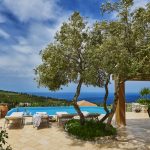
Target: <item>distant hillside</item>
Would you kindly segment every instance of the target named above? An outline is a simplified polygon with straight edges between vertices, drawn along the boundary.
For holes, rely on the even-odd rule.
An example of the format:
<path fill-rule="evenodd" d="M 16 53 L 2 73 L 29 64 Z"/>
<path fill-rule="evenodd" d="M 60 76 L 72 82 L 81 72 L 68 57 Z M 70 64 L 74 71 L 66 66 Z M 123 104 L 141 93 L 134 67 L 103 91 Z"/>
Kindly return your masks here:
<path fill-rule="evenodd" d="M 32 107 L 37 106 L 62 106 L 71 105 L 71 102 L 65 101 L 67 100 L 62 100 L 54 98 L 48 98 L 40 96 L 31 95 L 29 94 L 21 93 L 10 91 L 6 91 L 0 90 L 0 103 L 8 103 L 10 109 L 11 108 L 17 106 L 18 106 L 22 103 L 30 103 Z"/>

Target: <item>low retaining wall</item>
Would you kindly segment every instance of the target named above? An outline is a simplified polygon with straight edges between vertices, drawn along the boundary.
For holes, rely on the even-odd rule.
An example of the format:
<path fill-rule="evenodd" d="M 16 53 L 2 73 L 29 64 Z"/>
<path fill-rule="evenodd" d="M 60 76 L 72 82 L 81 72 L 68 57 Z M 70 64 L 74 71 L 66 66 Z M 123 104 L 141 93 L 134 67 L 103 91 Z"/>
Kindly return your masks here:
<path fill-rule="evenodd" d="M 147 113 L 148 106 L 146 105 L 142 105 L 138 103 L 132 103 L 132 112 L 137 112 L 139 109 L 139 112 Z"/>

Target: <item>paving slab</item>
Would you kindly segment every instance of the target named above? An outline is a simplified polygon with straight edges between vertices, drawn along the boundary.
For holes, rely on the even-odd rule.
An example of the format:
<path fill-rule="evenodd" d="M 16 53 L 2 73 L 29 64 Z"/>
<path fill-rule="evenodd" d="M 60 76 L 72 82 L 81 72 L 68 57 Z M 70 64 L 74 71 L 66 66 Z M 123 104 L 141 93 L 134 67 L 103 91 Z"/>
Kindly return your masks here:
<path fill-rule="evenodd" d="M 9 137 L 7 141 L 13 148 L 13 150 L 51 150 L 49 149 L 56 150 L 92 150 L 90 149 L 96 150 L 100 150 L 98 149 L 105 150 L 150 150 L 150 119 L 147 114 L 148 113 L 137 113 L 129 112 L 131 113 L 126 113 L 127 119 L 127 126 L 123 128 L 119 128 L 117 129 L 118 135 L 115 140 L 111 140 L 110 142 L 103 144 L 96 142 L 92 142 L 79 140 L 74 138 L 74 137 L 68 135 L 62 128 L 57 125 L 57 123 L 51 123 L 51 124 L 49 128 L 45 127 L 39 129 L 33 128 L 34 127 L 30 124 L 25 125 L 23 128 L 7 129 L 6 129 L 8 133 Z M 4 119 L 0 119 L 0 126 L 4 126 Z M 26 118 L 26 122 L 30 122 L 32 118 Z"/>

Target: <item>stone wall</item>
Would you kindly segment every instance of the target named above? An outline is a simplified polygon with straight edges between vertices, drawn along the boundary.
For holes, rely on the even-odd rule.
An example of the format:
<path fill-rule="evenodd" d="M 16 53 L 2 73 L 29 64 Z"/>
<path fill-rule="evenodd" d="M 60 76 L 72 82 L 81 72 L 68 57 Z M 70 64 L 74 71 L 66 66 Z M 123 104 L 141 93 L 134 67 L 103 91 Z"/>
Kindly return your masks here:
<path fill-rule="evenodd" d="M 132 112 L 138 112 L 139 109 L 139 112 L 147 113 L 147 109 L 148 109 L 147 105 L 142 105 L 138 103 L 132 103 Z"/>

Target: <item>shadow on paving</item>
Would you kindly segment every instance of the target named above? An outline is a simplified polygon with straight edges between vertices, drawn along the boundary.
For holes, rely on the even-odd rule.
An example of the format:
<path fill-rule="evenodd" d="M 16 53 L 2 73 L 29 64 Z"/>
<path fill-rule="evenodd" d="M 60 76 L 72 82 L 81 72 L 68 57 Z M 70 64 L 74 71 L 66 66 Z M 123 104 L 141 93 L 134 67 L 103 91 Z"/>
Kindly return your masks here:
<path fill-rule="evenodd" d="M 118 134 L 115 140 L 112 141 L 104 144 L 97 144 L 97 146 L 103 150 L 104 149 L 108 150 L 106 149 L 125 150 L 150 150 L 150 119 L 148 118 L 149 119 L 143 118 L 145 119 L 127 119 L 127 126 L 123 128 L 117 128 Z"/>

